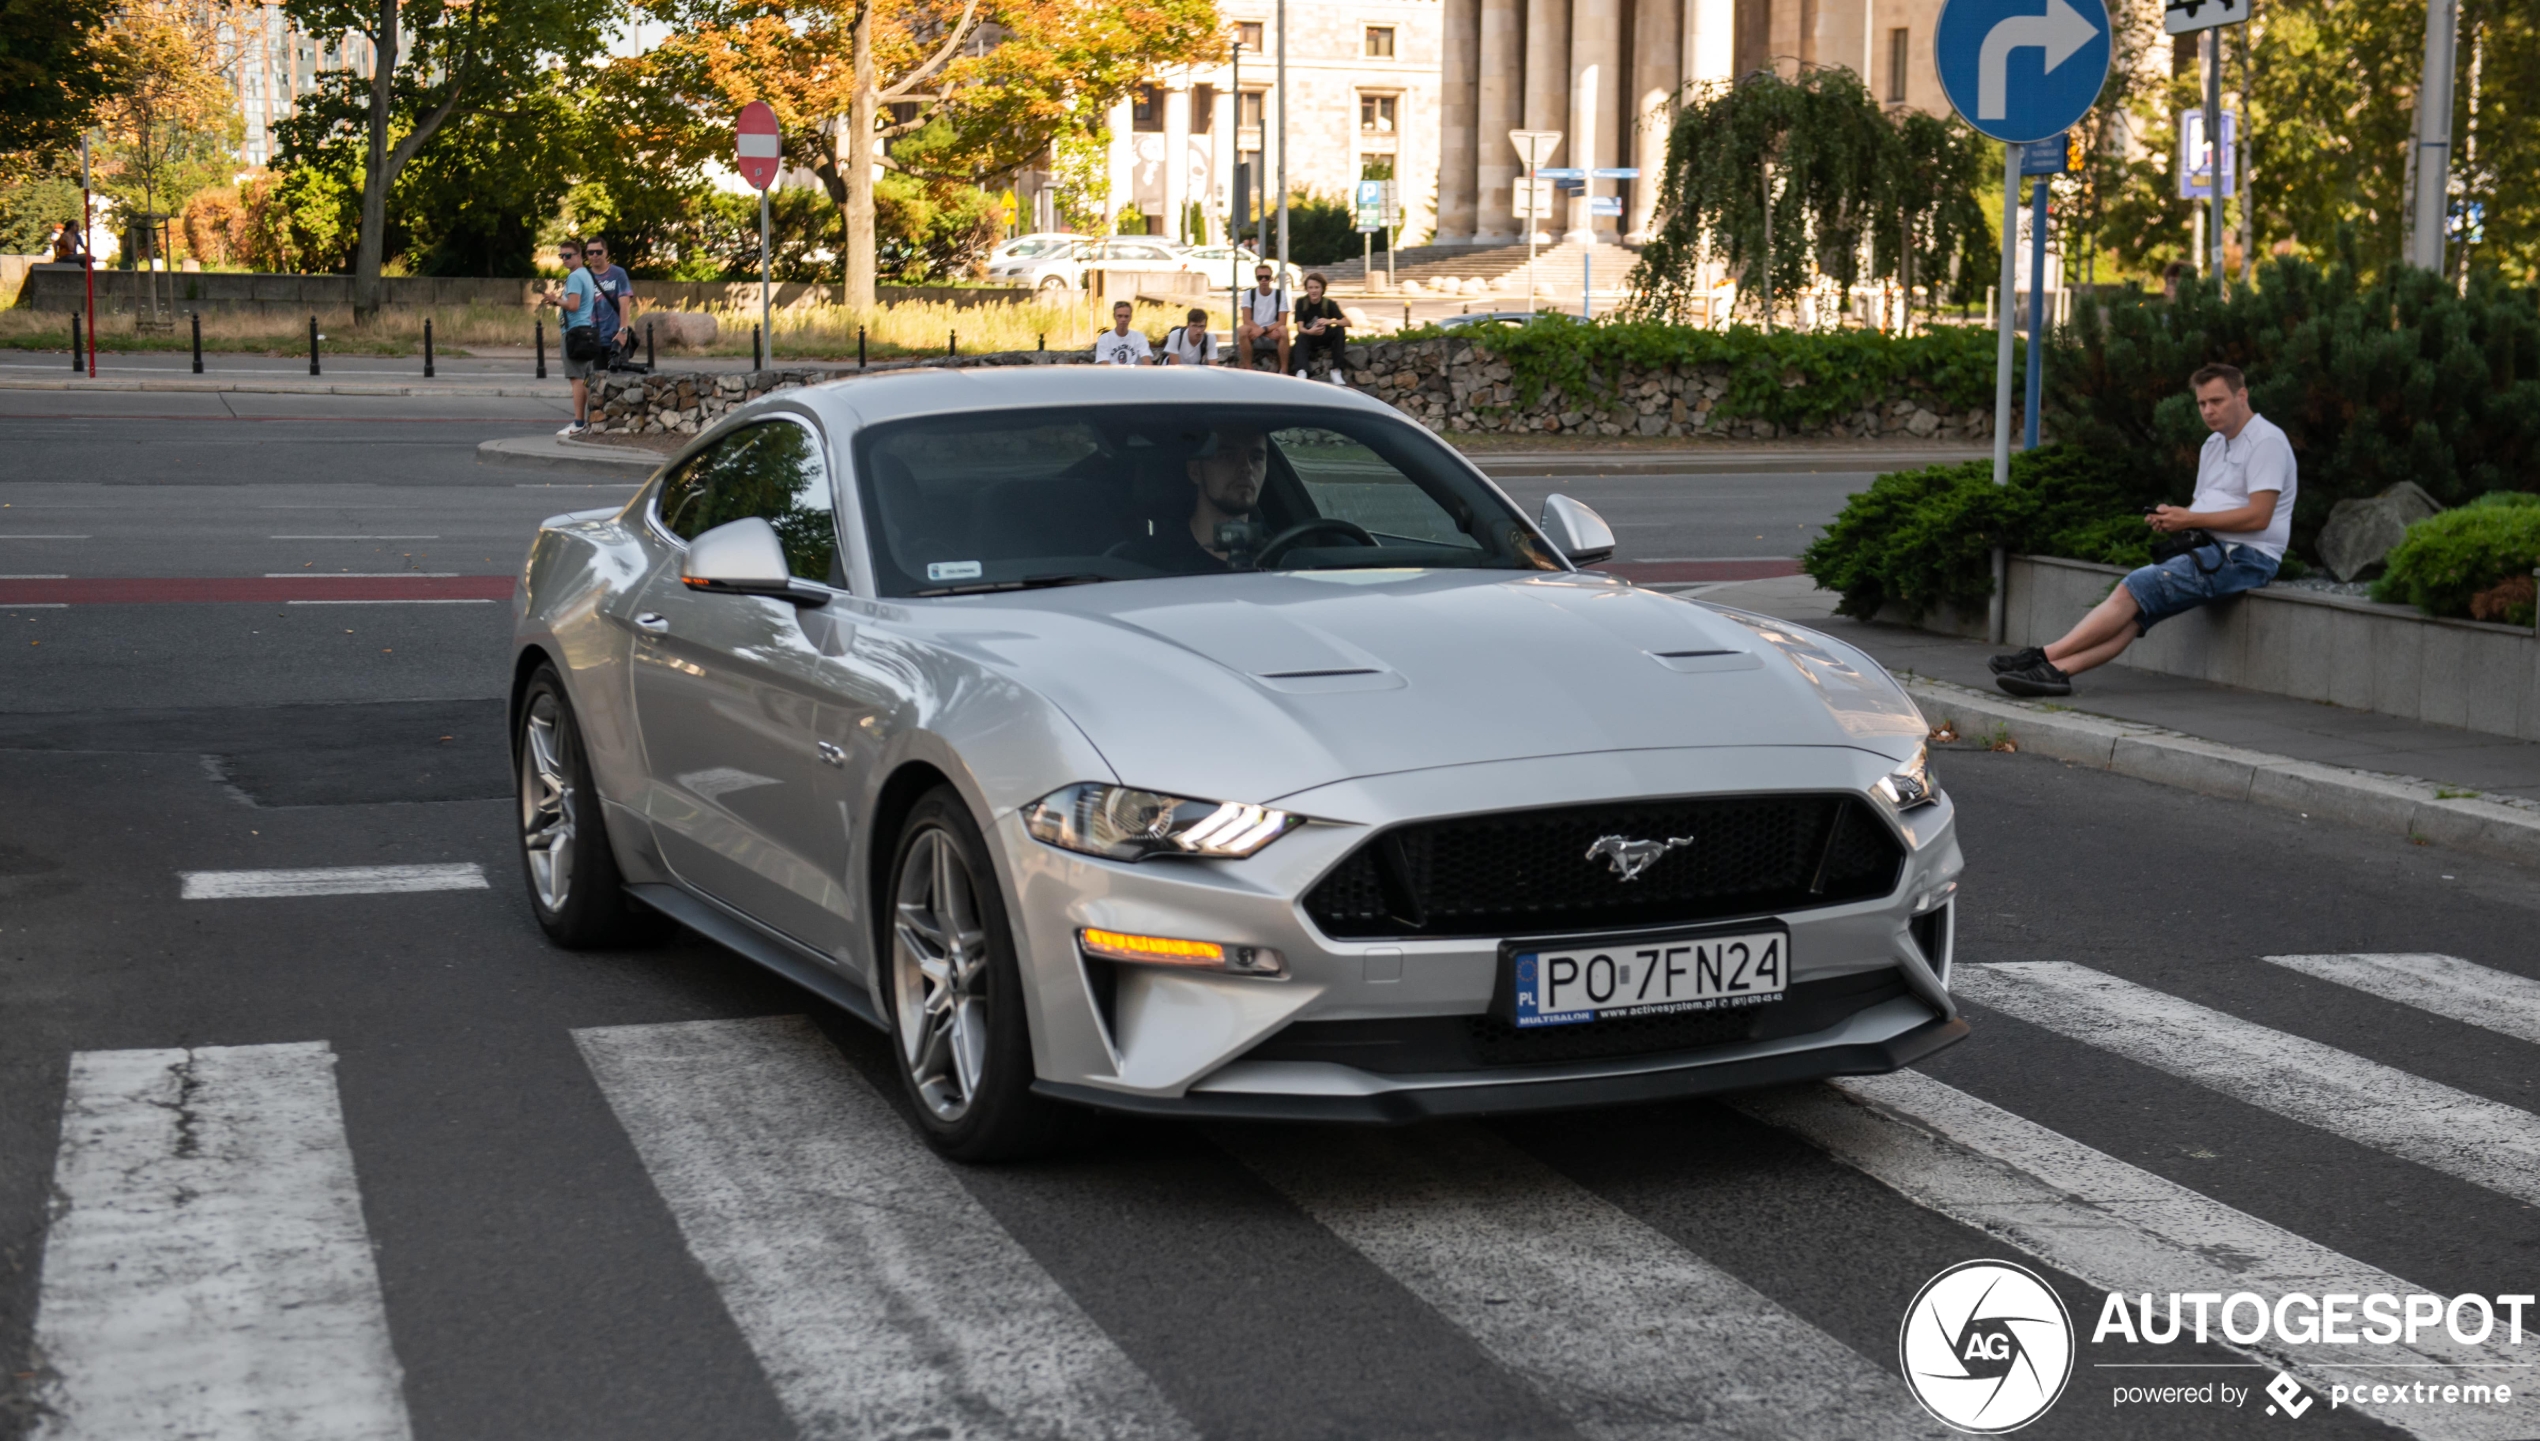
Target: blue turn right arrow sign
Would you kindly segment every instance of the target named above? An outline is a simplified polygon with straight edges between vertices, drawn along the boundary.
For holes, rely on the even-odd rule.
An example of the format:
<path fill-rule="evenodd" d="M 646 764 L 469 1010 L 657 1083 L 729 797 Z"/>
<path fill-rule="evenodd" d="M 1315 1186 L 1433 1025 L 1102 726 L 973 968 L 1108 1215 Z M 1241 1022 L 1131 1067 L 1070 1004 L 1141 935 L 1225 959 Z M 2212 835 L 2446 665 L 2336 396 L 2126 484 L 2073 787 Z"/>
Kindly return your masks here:
<path fill-rule="evenodd" d="M 2111 65 L 2110 18 L 2104 0 L 1947 0 L 1934 32 L 1934 60 L 1943 88 L 1956 112 L 1983 135 L 2013 144 L 2042 139 L 2071 127 L 2094 106 Z"/>

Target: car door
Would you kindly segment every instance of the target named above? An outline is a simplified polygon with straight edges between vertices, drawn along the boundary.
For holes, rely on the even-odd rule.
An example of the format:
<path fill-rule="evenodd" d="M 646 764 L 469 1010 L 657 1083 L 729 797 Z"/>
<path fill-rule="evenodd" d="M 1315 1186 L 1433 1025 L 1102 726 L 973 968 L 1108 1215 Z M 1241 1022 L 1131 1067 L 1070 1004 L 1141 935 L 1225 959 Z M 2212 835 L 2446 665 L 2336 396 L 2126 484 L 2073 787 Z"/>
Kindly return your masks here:
<path fill-rule="evenodd" d="M 718 525 L 756 515 L 776 527 L 796 576 L 835 587 L 840 581 L 831 483 L 820 436 L 808 422 L 788 415 L 735 430 L 666 480 L 652 518 L 673 546 L 639 592 L 633 672 L 636 716 L 648 769 L 645 809 L 662 855 L 682 883 L 824 953 L 836 955 L 846 938 L 845 830 L 839 819 L 838 739 L 824 731 L 838 720 L 821 705 L 831 626 L 782 598 L 693 590 L 680 580 L 686 543 Z"/>

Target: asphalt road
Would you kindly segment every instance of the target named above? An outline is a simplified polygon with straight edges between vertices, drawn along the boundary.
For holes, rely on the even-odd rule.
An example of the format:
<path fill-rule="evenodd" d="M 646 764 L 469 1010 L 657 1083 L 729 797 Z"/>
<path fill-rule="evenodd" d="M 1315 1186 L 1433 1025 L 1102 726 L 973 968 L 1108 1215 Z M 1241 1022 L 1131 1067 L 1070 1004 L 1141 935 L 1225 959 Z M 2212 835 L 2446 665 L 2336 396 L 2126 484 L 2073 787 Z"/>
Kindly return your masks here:
<path fill-rule="evenodd" d="M 223 1280 L 105 1242 L 68 1198 L 113 1183 L 134 1115 L 165 1118 L 175 1163 L 310 1219 L 311 1244 L 346 1267 L 311 1305 L 310 1349 L 376 1389 L 331 1418 L 237 1418 L 216 1435 L 503 1437 L 1070 1436 L 1606 1438 L 1939 1435 L 1898 1381 L 1898 1323 L 1927 1279 L 1969 1258 L 2018 1260 L 2052 1284 L 2080 1332 L 2076 1374 L 2036 1437 L 2240 1437 L 2280 1428 L 2248 1350 L 2090 1339 L 2104 1290 L 2268 1292 L 2382 1272 L 2430 1294 L 2540 1292 L 2540 959 L 2540 878 L 2501 864 L 2013 754 L 1942 755 L 1968 858 L 1957 965 L 1975 1034 L 1886 1099 L 1921 1130 L 1838 1104 L 1831 1090 L 1378 1132 L 1126 1122 L 1058 1161 L 961 1171 L 912 1151 L 884 1044 L 857 1022 L 695 939 L 623 954 L 567 954 L 544 944 L 521 895 L 499 698 L 505 606 L 282 602 L 0 608 L 0 1356 L 0 1435 L 157 1436 L 42 1406 L 220 1370 Z M 284 420 L 0 417 L 18 464 L 0 475 L 0 530 L 89 535 L 1 572 L 258 578 L 303 567 L 502 573 L 536 515 L 584 502 L 474 463 L 475 442 L 547 423 L 484 403 L 430 423 L 363 413 Z M 1560 482 L 1619 520 L 1647 519 L 1673 556 L 1740 555 L 1713 536 L 1783 534 L 1831 511 L 1833 476 Z M 183 872 L 473 864 L 487 889 L 187 901 Z M 35 1342 L 38 1307 L 71 1340 L 106 1295 L 180 1302 L 164 1365 L 100 1377 Z M 2389 999 L 2266 956 L 2461 957 L 2488 1004 Z M 2540 1401 L 2380 1409 L 2423 1435 L 2540 1435 Z M 228 1086 L 309 1112 L 320 1140 L 255 1173 L 256 1117 L 223 1111 Z M 2244 1405 L 2114 1405 L 2114 1388 L 2220 1379 Z M 2384 1423 L 2311 1396 L 2299 1433 L 2363 1435 Z M 660 1058 L 671 1042 L 705 1059 L 709 1104 Z M 2475 1377 L 2540 1387 L 2526 1361 L 2488 1351 Z M 857 1260 L 885 1264 L 887 1302 L 851 1288 Z M 329 506 L 324 525 L 269 520 L 261 505 Z M 1884 1151 L 1823 1120 L 1831 1106 L 1886 1136 Z M 236 1198 L 178 1187 L 178 1212 Z"/>

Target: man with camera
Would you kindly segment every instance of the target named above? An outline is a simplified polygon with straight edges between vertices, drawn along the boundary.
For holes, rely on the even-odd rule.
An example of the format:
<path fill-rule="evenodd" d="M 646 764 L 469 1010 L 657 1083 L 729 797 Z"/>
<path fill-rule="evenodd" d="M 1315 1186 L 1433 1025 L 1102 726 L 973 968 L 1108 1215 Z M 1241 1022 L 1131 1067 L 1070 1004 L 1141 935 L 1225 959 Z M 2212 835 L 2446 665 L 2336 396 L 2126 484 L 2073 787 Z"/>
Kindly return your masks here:
<path fill-rule="evenodd" d="M 2146 512 L 2146 523 L 2163 537 L 2154 544 L 2157 563 L 2131 571 L 2105 599 L 2059 640 L 1990 659 L 1998 687 L 2018 697 L 2057 697 L 2071 695 L 2071 676 L 2107 663 L 2160 620 L 2267 584 L 2276 573 L 2287 545 L 2298 485 L 2296 459 L 2284 431 L 2252 410 L 2243 373 L 2230 365 L 2208 364 L 2189 378 L 2201 416 L 2211 431 L 2200 454 L 2196 487 L 2190 507 L 2156 506 Z"/>

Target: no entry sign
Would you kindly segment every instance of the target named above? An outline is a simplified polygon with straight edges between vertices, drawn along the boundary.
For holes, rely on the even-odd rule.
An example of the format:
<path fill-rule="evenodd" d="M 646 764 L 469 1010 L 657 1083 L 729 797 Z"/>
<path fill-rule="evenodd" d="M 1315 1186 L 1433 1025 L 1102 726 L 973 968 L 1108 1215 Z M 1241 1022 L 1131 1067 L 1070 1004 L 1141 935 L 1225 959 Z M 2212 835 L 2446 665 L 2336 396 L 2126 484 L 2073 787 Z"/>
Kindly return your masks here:
<path fill-rule="evenodd" d="M 763 192 L 773 184 L 780 168 L 780 143 L 778 122 L 771 108 L 763 102 L 753 101 L 743 108 L 736 123 L 736 167 L 753 188 Z"/>

